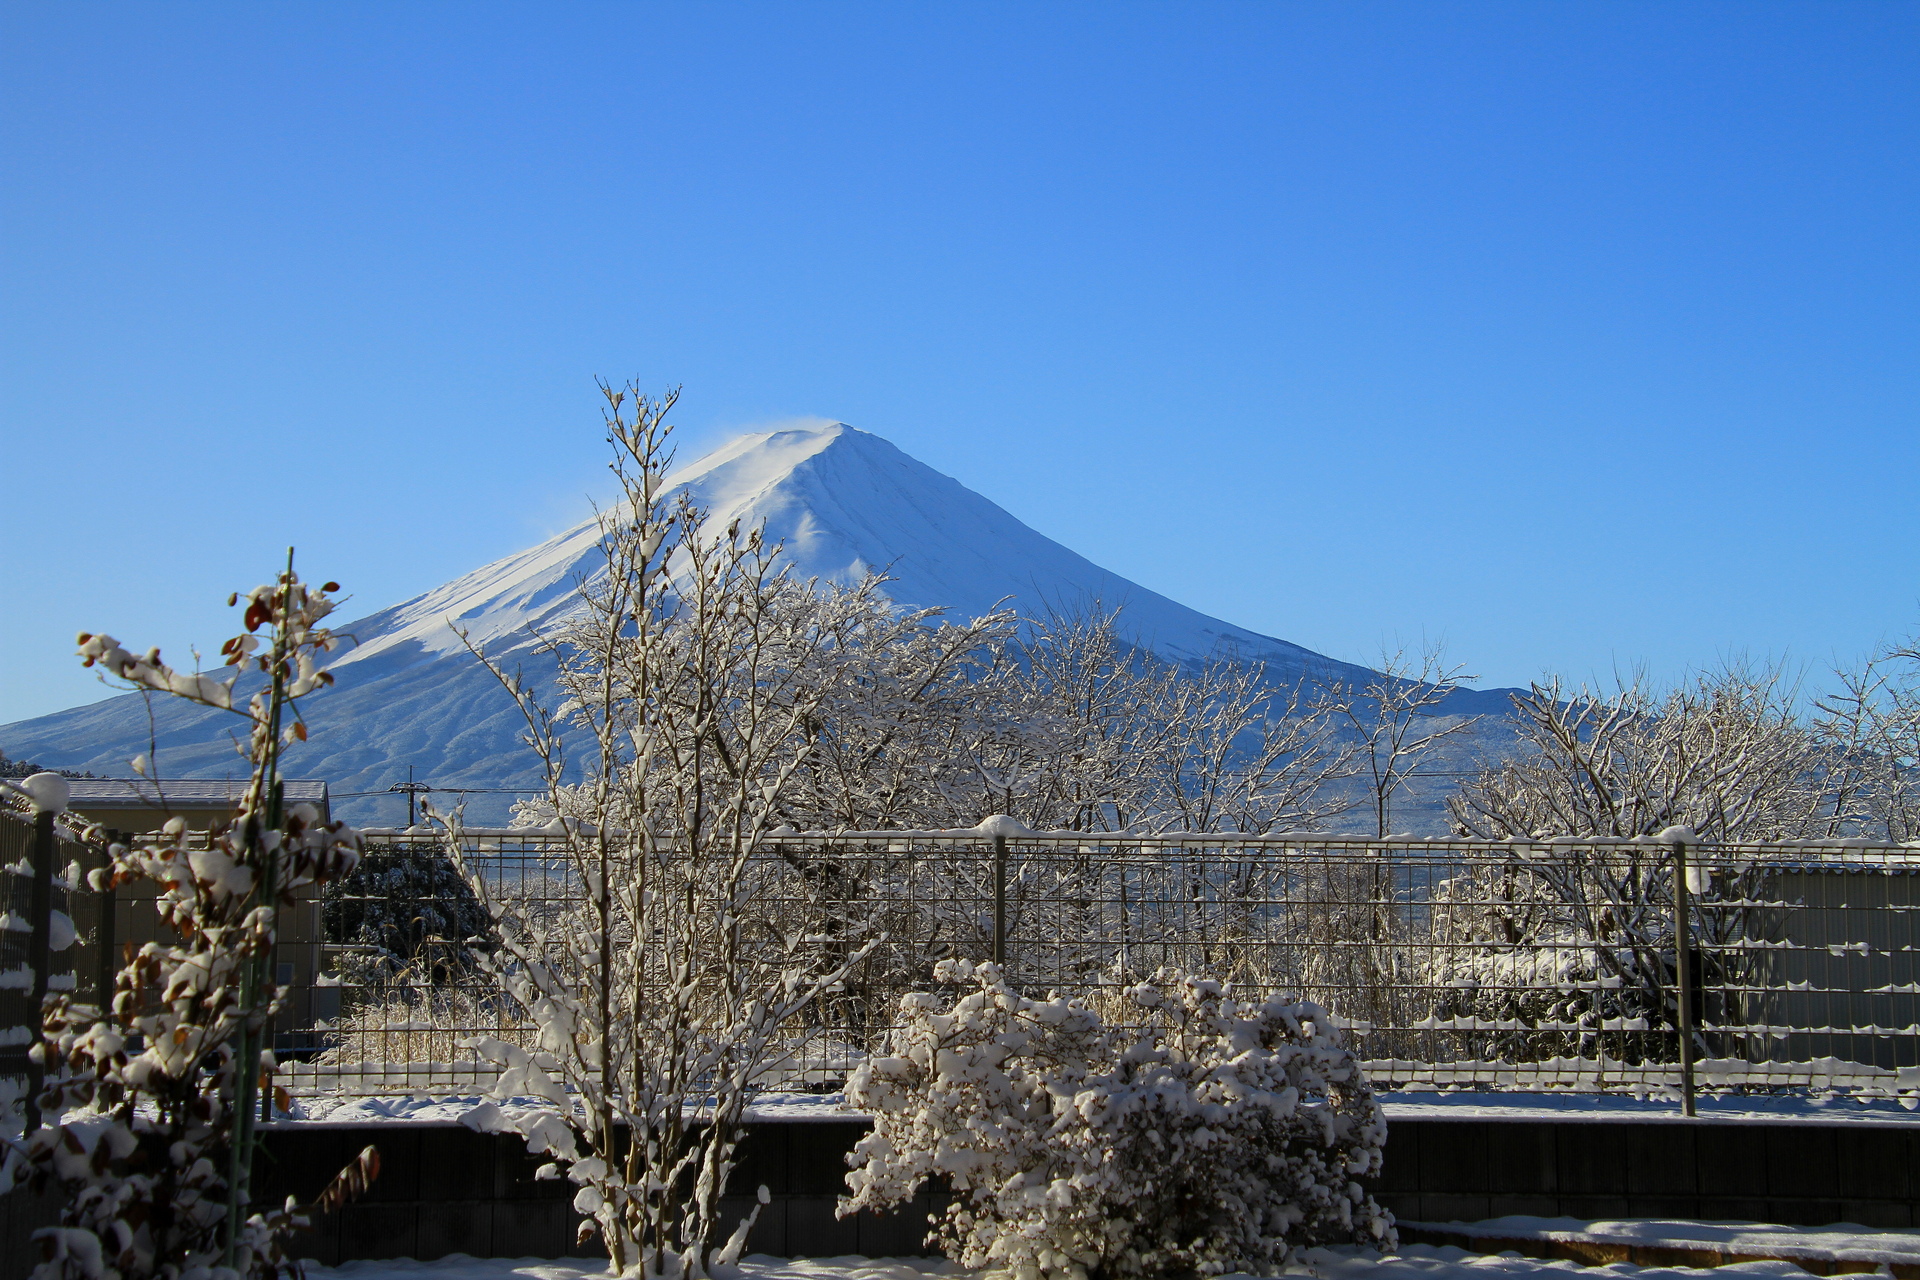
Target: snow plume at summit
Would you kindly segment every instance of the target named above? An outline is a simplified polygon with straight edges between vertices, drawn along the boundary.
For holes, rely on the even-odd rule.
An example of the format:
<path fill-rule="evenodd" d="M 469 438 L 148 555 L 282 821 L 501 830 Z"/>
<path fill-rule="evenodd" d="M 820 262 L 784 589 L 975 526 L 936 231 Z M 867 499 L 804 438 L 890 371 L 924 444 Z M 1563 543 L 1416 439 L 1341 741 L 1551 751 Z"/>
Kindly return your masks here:
<path fill-rule="evenodd" d="M 668 494 L 683 491 L 711 513 L 711 528 L 763 526 L 800 578 L 851 585 L 873 571 L 890 575 L 884 591 L 900 606 L 942 608 L 962 621 L 1007 606 L 1032 616 L 1091 607 L 1118 608 L 1122 636 L 1153 654 L 1191 667 L 1221 654 L 1262 663 L 1275 681 L 1364 679 L 1370 672 L 1210 617 L 1118 576 L 1037 532 L 994 503 L 867 432 L 833 423 L 741 436 L 668 475 Z M 333 667 L 338 684 L 312 707 L 313 739 L 290 750 L 287 767 L 294 775 L 325 779 L 337 794 L 381 791 L 413 774 L 443 787 L 532 787 L 518 710 L 468 648 L 470 642 L 537 683 L 552 666 L 535 641 L 577 609 L 579 584 L 600 568 L 600 527 L 592 521 L 337 629 L 357 642 Z M 130 758 L 147 749 L 150 729 L 146 706 L 137 695 L 126 695 L 0 728 L 0 746 L 10 757 L 122 777 Z M 162 777 L 225 777 L 236 767 L 224 726 L 203 707 L 158 705 L 155 744 Z M 474 796 L 471 813 L 482 818 L 504 814 L 507 796 Z M 348 801 L 342 810 L 368 817 L 368 803 Z"/>

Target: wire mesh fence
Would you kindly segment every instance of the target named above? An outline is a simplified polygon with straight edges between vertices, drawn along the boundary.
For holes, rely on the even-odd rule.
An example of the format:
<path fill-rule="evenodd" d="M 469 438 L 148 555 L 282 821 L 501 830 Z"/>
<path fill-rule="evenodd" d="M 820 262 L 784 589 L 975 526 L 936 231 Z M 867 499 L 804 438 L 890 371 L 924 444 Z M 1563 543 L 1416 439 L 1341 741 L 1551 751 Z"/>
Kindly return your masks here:
<path fill-rule="evenodd" d="M 1914 961 L 1920 849 L 1863 845 L 1706 846 L 1687 849 L 1677 883 L 1675 848 L 1651 841 L 1480 842 L 1279 838 L 1048 836 L 992 841 L 974 833 L 775 836 L 752 858 L 759 937 L 801 937 L 825 959 L 875 944 L 843 985 L 787 1032 L 787 1050 L 762 1081 L 767 1089 L 830 1091 L 883 1042 L 903 993 L 927 989 L 940 959 L 1000 960 L 1015 987 L 1078 997 L 1124 1026 L 1130 986 L 1164 966 L 1220 977 L 1246 995 L 1292 994 L 1323 1004 L 1353 1039 L 1378 1086 L 1659 1091 L 1681 1087 L 1689 1071 L 1702 1087 L 1842 1089 L 1865 1095 L 1920 1095 L 1920 977 Z M 498 944 L 486 912 L 434 836 L 376 836 L 358 873 L 309 905 L 318 918 L 283 946 L 279 971 L 289 991 L 276 1031 L 283 1077 L 296 1093 L 440 1093 L 483 1088 L 492 1077 L 466 1043 L 481 1035 L 532 1045 L 532 1025 L 481 969 Z M 466 832 L 464 854 L 492 895 L 556 923 L 583 910 L 585 898 L 560 839 L 538 832 Z"/>

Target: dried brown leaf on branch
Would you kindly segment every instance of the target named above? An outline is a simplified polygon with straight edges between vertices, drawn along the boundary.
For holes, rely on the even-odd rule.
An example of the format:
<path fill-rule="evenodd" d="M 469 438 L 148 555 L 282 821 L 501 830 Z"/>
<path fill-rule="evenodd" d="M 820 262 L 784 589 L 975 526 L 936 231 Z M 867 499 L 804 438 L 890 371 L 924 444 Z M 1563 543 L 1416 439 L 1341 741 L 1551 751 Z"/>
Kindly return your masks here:
<path fill-rule="evenodd" d="M 337 1210 L 365 1194 L 380 1173 L 381 1161 L 377 1147 L 369 1144 L 342 1170 L 314 1200 L 309 1207 L 314 1213 L 329 1213 Z"/>

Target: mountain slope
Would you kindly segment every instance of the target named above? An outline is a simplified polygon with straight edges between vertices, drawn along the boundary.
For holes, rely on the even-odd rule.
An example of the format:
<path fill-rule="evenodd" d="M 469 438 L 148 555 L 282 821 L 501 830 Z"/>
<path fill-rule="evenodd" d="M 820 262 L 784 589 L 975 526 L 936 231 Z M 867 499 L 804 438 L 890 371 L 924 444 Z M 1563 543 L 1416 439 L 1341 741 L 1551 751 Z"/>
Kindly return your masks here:
<path fill-rule="evenodd" d="M 1368 671 L 1214 619 L 1111 573 L 1028 527 L 995 504 L 868 433 L 838 423 L 818 431 L 785 431 L 742 437 L 672 474 L 669 492 L 683 486 L 720 521 L 763 522 L 802 575 L 847 582 L 877 568 L 892 574 L 889 592 L 901 604 L 946 607 L 959 616 L 985 613 L 1004 599 L 1029 612 L 1095 603 L 1122 607 L 1121 626 L 1133 640 L 1167 658 L 1193 664 L 1220 652 L 1265 662 L 1276 678 L 1365 679 Z M 380 790 L 405 778 L 407 766 L 443 787 L 529 785 L 535 774 L 517 737 L 523 727 L 514 706 L 453 629 L 537 678 L 545 664 L 532 645 L 532 633 L 556 624 L 572 606 L 578 582 L 597 568 L 597 526 L 590 521 L 521 553 L 501 559 L 407 601 L 338 628 L 357 642 L 334 666 L 338 686 L 307 703 L 312 739 L 290 749 L 289 775 L 327 779 L 337 794 Z M 149 741 L 149 712 L 138 694 L 0 727 L 0 751 L 44 764 L 118 776 Z M 172 700 L 155 700 L 152 727 L 164 775 L 220 778 L 241 766 L 228 736 L 235 718 Z M 1504 698 L 1495 691 L 1463 691 L 1447 709 L 1467 714 Z M 390 802 L 342 804 L 349 816 L 391 818 Z M 475 801 L 476 818 L 504 812 L 506 797 Z"/>
<path fill-rule="evenodd" d="M 956 615 L 979 615 L 1009 596 L 1026 611 L 1098 601 L 1124 606 L 1124 625 L 1137 641 L 1169 658 L 1198 662 L 1225 648 L 1295 673 L 1309 666 L 1361 671 L 1284 641 L 1230 626 L 1118 577 L 1029 528 L 1003 509 L 871 434 L 838 423 L 819 431 L 786 431 L 743 437 L 672 475 L 669 486 L 688 488 L 721 525 L 738 517 L 747 527 L 760 520 L 803 574 L 848 583 L 877 568 L 894 576 L 888 592 L 902 604 L 949 607 Z M 353 625 L 362 642 L 342 666 L 370 661 L 398 647 L 418 643 L 424 657 L 464 650 L 447 620 L 455 620 L 488 649 L 552 623 L 567 610 L 577 576 L 594 568 L 597 527 L 590 521 L 525 552 L 505 558 Z"/>

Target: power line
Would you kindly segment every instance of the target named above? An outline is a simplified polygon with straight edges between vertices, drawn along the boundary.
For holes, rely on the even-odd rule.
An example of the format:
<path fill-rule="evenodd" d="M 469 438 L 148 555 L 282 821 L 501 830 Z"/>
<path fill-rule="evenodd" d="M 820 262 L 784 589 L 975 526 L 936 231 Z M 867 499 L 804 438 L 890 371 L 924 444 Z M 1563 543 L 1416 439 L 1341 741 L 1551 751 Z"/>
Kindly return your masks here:
<path fill-rule="evenodd" d="M 546 787 L 444 787 L 420 784 L 397 784 L 392 787 L 366 791 L 329 791 L 330 797 L 343 798 L 389 795 L 409 791 L 416 794 L 437 793 L 480 794 L 539 794 L 545 792 Z"/>

